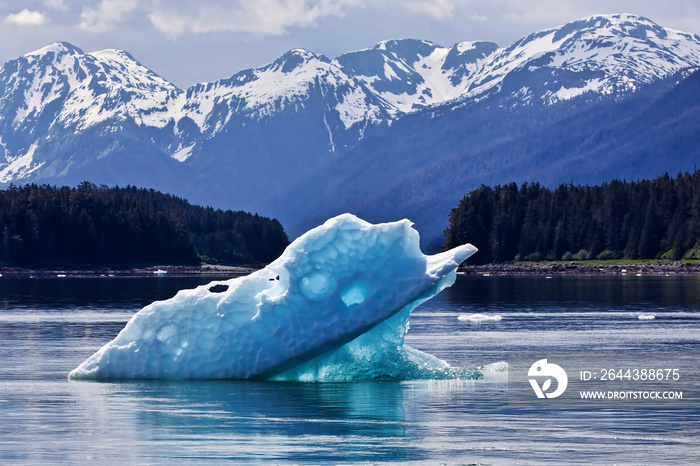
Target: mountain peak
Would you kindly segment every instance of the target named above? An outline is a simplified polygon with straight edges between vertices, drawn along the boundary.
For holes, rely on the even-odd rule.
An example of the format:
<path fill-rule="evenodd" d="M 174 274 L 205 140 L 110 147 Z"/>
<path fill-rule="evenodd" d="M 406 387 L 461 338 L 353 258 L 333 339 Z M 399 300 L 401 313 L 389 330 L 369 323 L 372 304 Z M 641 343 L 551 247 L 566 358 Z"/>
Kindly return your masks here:
<path fill-rule="evenodd" d="M 303 57 L 308 59 L 315 58 L 316 54 L 308 50 L 301 48 L 295 48 L 290 50 L 284 55 L 294 56 L 298 56 Z"/>
<path fill-rule="evenodd" d="M 588 16 L 576 21 L 571 22 L 559 27 L 553 39 L 555 42 L 570 35 L 589 34 L 600 36 L 606 36 L 629 37 L 639 39 L 666 39 L 668 36 L 668 30 L 660 26 L 647 18 L 637 15 L 626 13 L 619 13 L 617 14 L 605 14 Z"/>
<path fill-rule="evenodd" d="M 34 51 L 25 54 L 25 56 L 39 56 L 44 55 L 48 53 L 53 53 L 58 55 L 65 54 L 72 54 L 70 55 L 82 54 L 84 53 L 81 49 L 67 42 L 59 41 L 46 46 Z"/>
<path fill-rule="evenodd" d="M 304 49 L 296 48 L 289 51 L 283 55 L 272 64 L 273 69 L 280 69 L 284 73 L 288 73 L 306 63 L 313 61 L 320 61 L 326 63 L 331 62 L 328 58 L 322 55 L 319 55 Z"/>
<path fill-rule="evenodd" d="M 667 77 L 685 68 L 697 66 L 700 62 L 700 37 L 664 28 L 644 17 L 626 13 L 594 15 L 556 27 L 536 32 L 497 52 L 493 56 L 470 84 L 467 99 L 486 92 L 498 93 L 515 103 L 539 101 L 547 103 L 570 99 L 584 94 L 599 95 L 623 94 L 637 89 L 642 85 Z"/>
<path fill-rule="evenodd" d="M 94 57 L 102 59 L 109 59 L 115 61 L 122 62 L 126 61 L 129 62 L 138 62 L 132 55 L 127 52 L 123 50 L 117 49 L 105 49 L 100 51 L 89 53 Z"/>
<path fill-rule="evenodd" d="M 574 21 L 571 23 L 603 21 L 601 22 L 598 27 L 614 26 L 633 23 L 641 23 L 649 25 L 658 26 L 655 22 L 645 17 L 634 14 L 621 12 L 623 13 L 607 14 L 596 14 L 581 18 L 580 20 Z"/>
<path fill-rule="evenodd" d="M 411 63 L 421 59 L 430 55 L 437 49 L 441 47 L 429 41 L 413 39 L 399 39 L 397 40 L 387 40 L 379 43 L 372 49 L 385 54 L 390 54 L 399 59 L 407 60 Z"/>
<path fill-rule="evenodd" d="M 416 47 L 429 48 L 433 48 L 437 46 L 433 43 L 425 40 L 414 39 L 408 38 L 398 39 L 385 40 L 378 43 L 374 48 L 380 50 L 394 51 L 398 49 L 401 50 L 401 49 L 410 48 L 415 49 Z"/>

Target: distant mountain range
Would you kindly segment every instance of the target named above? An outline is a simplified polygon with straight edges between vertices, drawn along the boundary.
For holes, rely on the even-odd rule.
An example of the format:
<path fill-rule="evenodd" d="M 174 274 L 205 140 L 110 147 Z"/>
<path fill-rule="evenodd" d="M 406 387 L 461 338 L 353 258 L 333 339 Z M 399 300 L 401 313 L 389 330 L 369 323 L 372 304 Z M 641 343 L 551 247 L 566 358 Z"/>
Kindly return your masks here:
<path fill-rule="evenodd" d="M 598 15 L 530 35 L 503 49 L 491 42 L 463 42 L 447 48 L 421 40 L 393 40 L 331 59 L 305 50 L 292 50 L 267 66 L 239 72 L 232 77 L 182 90 L 147 69 L 126 52 L 114 50 L 86 53 L 68 43 L 56 43 L 6 63 L 0 70 L 0 185 L 30 182 L 75 185 L 83 180 L 110 185 L 137 185 L 174 193 L 196 203 L 257 212 L 280 219 L 292 236 L 334 214 L 349 211 L 375 222 L 407 217 L 415 221 L 426 242 L 438 237 L 447 223 L 447 214 L 464 194 L 480 185 L 520 181 L 596 183 L 614 178 L 654 177 L 666 171 L 692 170 L 700 154 L 700 79 L 695 71 L 700 65 L 700 36 L 667 29 L 634 14 Z"/>

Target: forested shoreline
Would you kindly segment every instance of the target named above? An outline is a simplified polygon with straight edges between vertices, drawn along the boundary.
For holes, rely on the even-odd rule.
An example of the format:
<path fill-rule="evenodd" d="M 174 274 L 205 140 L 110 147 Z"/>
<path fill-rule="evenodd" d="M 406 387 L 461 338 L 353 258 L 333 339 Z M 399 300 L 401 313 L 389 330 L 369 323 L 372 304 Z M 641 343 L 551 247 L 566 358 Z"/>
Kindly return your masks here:
<path fill-rule="evenodd" d="M 97 186 L 86 181 L 74 188 L 39 185 L 12 186 L 0 192 L 0 264 L 8 266 L 33 267 L 68 266 L 104 266 L 166 264 L 192 265 L 204 262 L 239 265 L 270 262 L 278 256 L 290 242 L 279 221 L 240 211 L 225 211 L 191 205 L 186 200 L 150 189 Z"/>
<path fill-rule="evenodd" d="M 520 186 L 514 183 L 494 187 L 482 186 L 466 195 L 455 209 L 451 209 L 443 250 L 467 243 L 473 243 L 480 250 L 470 259 L 470 263 L 481 264 L 524 260 L 651 259 L 700 259 L 700 170 L 691 174 L 687 173 L 672 177 L 667 174 L 656 179 L 631 182 L 616 180 L 596 186 L 578 186 L 565 183 L 552 190 L 535 183 L 525 183 Z"/>

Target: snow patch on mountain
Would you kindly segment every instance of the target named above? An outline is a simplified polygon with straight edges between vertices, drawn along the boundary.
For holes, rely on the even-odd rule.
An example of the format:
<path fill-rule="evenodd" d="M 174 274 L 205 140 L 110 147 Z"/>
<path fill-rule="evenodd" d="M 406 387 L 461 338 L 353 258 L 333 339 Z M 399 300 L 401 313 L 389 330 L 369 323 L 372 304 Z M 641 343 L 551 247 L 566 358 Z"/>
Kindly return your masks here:
<path fill-rule="evenodd" d="M 339 101 L 335 108 L 339 115 L 340 119 L 343 123 L 346 130 L 350 129 L 353 125 L 363 122 L 374 121 L 378 121 L 377 115 L 379 112 L 377 106 L 367 105 L 367 94 L 360 89 L 356 88 L 351 88 L 348 92 L 341 96 Z M 373 118 L 367 118 L 368 112 Z"/>
<path fill-rule="evenodd" d="M 601 78 L 595 78 L 586 82 L 584 86 L 568 88 L 562 85 L 559 90 L 553 93 L 549 93 L 546 99 L 550 102 L 562 101 L 569 100 L 588 92 L 595 92 L 599 93 L 603 90 L 604 82 Z"/>
<path fill-rule="evenodd" d="M 0 183 L 9 183 L 9 182 L 21 180 L 28 177 L 33 172 L 40 168 L 45 162 L 34 163 L 34 153 L 37 147 L 37 143 L 33 143 L 24 155 L 6 158 L 6 163 L 0 163 Z"/>
<path fill-rule="evenodd" d="M 496 44 L 485 42 L 463 42 L 450 47 L 442 47 L 427 41 L 405 39 L 379 42 L 374 48 L 360 50 L 342 55 L 333 61 L 349 74 L 360 81 L 388 104 L 387 111 L 394 117 L 459 97 L 465 90 L 464 82 L 469 75 L 477 71 L 481 63 L 497 48 Z"/>
<path fill-rule="evenodd" d="M 172 154 L 172 157 L 177 160 L 177 161 L 182 162 L 186 161 L 192 154 L 193 148 L 194 150 L 194 145 L 192 145 L 187 147 L 181 148 Z"/>

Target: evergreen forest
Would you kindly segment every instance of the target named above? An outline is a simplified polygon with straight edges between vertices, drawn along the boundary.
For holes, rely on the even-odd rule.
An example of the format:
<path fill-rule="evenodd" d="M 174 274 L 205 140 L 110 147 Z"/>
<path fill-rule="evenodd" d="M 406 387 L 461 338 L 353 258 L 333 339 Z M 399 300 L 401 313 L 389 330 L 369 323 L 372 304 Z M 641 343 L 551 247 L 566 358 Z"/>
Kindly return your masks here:
<path fill-rule="evenodd" d="M 97 186 L 87 181 L 74 188 L 39 185 L 12 186 L 0 192 L 0 265 L 40 267 L 57 266 L 124 266 L 158 264 L 198 264 L 202 261 L 236 265 L 270 262 L 278 257 L 290 241 L 279 221 L 240 211 L 225 211 L 191 205 L 185 200 L 149 189 Z"/>
<path fill-rule="evenodd" d="M 466 195 L 455 209 L 451 209 L 443 250 L 470 242 L 480 250 L 469 261 L 475 263 L 496 263 L 514 261 L 612 259 L 700 259 L 700 170 L 693 173 L 680 173 L 674 178 L 667 174 L 656 179 L 631 182 L 615 180 L 594 186 L 576 186 L 572 184 L 563 184 L 552 190 L 535 183 L 525 183 L 520 186 L 514 183 L 494 187 L 482 186 Z"/>

